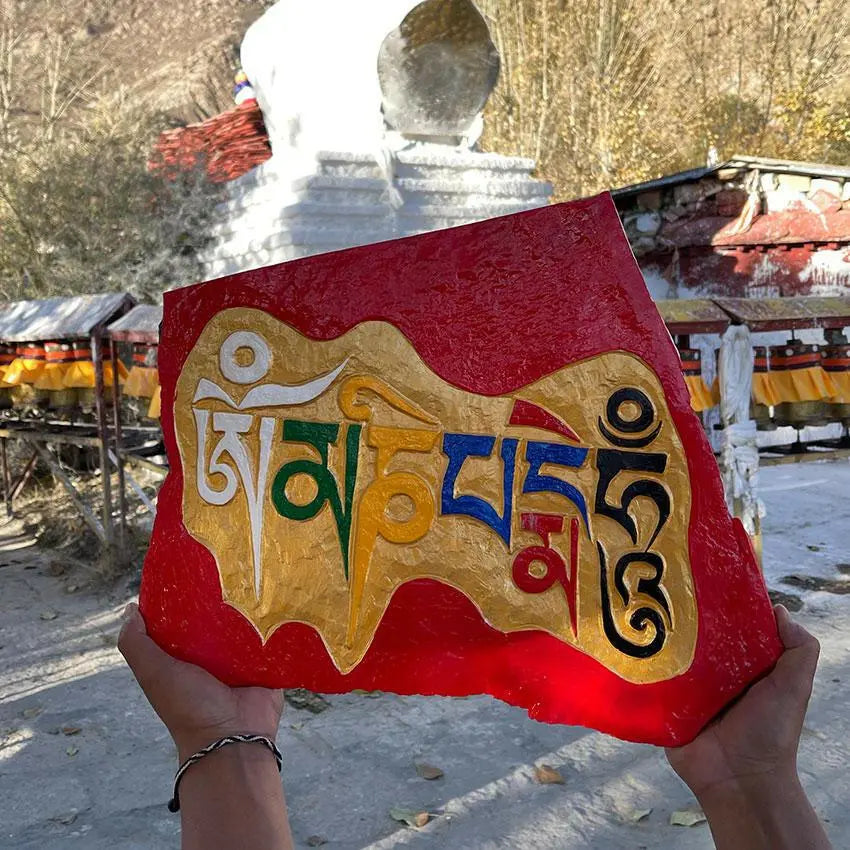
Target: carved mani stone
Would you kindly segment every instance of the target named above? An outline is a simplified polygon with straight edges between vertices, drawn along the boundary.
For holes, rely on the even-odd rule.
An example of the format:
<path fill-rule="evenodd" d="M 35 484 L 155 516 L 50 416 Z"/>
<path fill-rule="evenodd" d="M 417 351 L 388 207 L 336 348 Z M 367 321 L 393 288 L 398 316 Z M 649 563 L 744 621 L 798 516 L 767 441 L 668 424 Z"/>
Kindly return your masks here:
<path fill-rule="evenodd" d="M 451 138 L 463 136 L 481 111 L 497 81 L 500 64 L 499 57 L 484 19 L 470 0 L 426 0 L 409 12 L 397 29 L 388 34 L 381 47 L 378 59 L 378 72 L 383 98 L 384 117 L 389 126 L 408 137 Z"/>
<path fill-rule="evenodd" d="M 296 261 L 166 293 L 159 354 L 164 434 L 170 465 L 142 578 L 141 604 L 151 635 L 172 654 L 206 667 L 229 684 L 306 688 L 327 693 L 373 688 L 405 694 L 493 694 L 544 721 L 588 725 L 630 740 L 681 745 L 776 660 L 780 646 L 767 592 L 743 527 L 727 513 L 716 463 L 689 401 L 675 348 L 645 288 L 608 194 L 447 230 Z"/>

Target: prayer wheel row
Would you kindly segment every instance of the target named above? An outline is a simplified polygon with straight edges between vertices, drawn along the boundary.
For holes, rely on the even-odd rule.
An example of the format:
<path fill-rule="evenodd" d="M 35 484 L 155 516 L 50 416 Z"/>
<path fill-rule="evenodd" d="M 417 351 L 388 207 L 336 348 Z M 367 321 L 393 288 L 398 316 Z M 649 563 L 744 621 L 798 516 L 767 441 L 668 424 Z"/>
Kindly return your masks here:
<path fill-rule="evenodd" d="M 698 413 L 708 410 L 716 405 L 720 399 L 715 399 L 712 391 L 705 382 L 702 376 L 701 354 L 698 349 L 680 348 L 679 352 L 684 380 L 689 392 L 692 409 Z"/>
<path fill-rule="evenodd" d="M 751 414 L 760 430 L 772 430 L 779 426 L 790 426 L 796 428 L 840 422 L 850 427 L 850 344 L 845 343 L 829 345 L 822 347 L 791 340 L 782 346 L 755 346 Z M 719 403 L 719 385 L 716 378 L 710 390 L 702 377 L 701 356 L 698 349 L 682 348 L 679 351 L 684 379 L 690 395 L 691 406 L 697 412 L 708 410 Z"/>
<path fill-rule="evenodd" d="M 798 429 L 840 422 L 850 426 L 850 344 L 835 344 L 822 347 L 790 340 L 787 344 L 767 347 L 756 346 L 753 381 L 753 416 L 761 429 L 766 430 L 781 426 L 790 426 Z"/>
<path fill-rule="evenodd" d="M 0 408 L 30 409 L 35 408 L 50 410 L 59 413 L 75 409 L 91 412 L 96 406 L 96 376 L 89 340 L 59 340 L 55 341 L 25 343 L 18 345 L 0 344 Z M 146 398 L 145 414 L 154 418 L 159 417 L 159 397 L 158 374 L 156 367 L 156 346 L 135 345 L 133 367 L 129 372 L 121 361 L 117 361 L 117 380 L 123 394 L 136 398 Z M 104 400 L 107 405 L 112 403 L 113 368 L 110 360 L 103 363 Z"/>
<path fill-rule="evenodd" d="M 160 389 L 157 364 L 158 346 L 139 343 L 133 343 L 133 364 L 122 389 L 123 395 L 131 400 L 131 404 L 136 415 L 153 419 L 158 419 L 160 415 Z"/>

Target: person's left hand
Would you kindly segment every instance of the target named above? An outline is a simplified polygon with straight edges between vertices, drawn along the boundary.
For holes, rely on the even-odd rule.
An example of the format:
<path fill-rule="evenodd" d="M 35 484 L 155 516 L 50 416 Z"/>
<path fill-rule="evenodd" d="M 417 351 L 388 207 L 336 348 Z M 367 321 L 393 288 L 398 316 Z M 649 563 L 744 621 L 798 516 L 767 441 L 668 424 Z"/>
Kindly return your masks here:
<path fill-rule="evenodd" d="M 198 666 L 177 660 L 166 653 L 148 636 L 143 619 L 136 604 L 129 604 L 125 610 L 125 621 L 118 642 L 119 648 L 152 706 L 169 730 L 177 746 L 180 761 L 220 738 L 233 734 L 256 734 L 275 739 L 283 707 L 283 691 L 257 687 L 230 688 Z"/>

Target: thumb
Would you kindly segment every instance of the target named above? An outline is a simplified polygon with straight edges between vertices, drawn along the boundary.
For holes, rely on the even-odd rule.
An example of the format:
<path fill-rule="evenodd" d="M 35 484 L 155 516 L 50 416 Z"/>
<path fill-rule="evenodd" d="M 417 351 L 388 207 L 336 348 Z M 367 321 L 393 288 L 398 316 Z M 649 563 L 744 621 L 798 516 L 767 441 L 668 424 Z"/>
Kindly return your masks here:
<path fill-rule="evenodd" d="M 780 638 L 786 650 L 776 663 L 774 675 L 780 678 L 785 688 L 797 694 L 807 702 L 810 695 L 820 650 L 819 641 L 801 625 L 793 620 L 785 607 L 778 604 L 774 609 Z"/>
<path fill-rule="evenodd" d="M 145 623 L 137 605 L 131 603 L 125 608 L 124 615 L 125 620 L 118 639 L 118 648 L 143 690 L 147 692 L 148 686 L 175 664 L 175 660 L 163 650 L 148 636 Z"/>
<path fill-rule="evenodd" d="M 784 605 L 773 606 L 780 638 L 786 650 L 792 650 L 805 647 L 810 652 L 819 646 L 817 639 L 812 635 L 800 624 L 793 619 Z"/>

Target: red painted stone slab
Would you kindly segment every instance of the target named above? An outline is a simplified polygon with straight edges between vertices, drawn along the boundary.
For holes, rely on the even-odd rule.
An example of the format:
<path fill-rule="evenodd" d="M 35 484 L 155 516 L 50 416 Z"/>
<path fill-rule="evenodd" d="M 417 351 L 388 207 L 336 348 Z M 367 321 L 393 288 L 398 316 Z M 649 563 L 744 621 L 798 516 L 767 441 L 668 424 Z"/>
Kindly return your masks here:
<path fill-rule="evenodd" d="M 304 687 L 325 693 L 374 688 L 406 694 L 491 694 L 545 721 L 589 726 L 627 739 L 665 745 L 682 744 L 777 659 L 780 646 L 766 589 L 743 528 L 728 515 L 714 458 L 690 405 L 675 348 L 645 288 L 609 195 L 419 236 L 296 261 L 166 293 L 159 354 L 163 429 L 170 465 L 143 574 L 140 604 L 152 636 L 173 655 L 203 666 L 230 684 Z M 250 418 L 252 431 L 227 434 L 232 452 L 216 456 L 230 465 L 264 426 L 238 385 L 258 382 L 260 350 L 240 360 L 235 349 L 254 329 L 265 335 L 280 383 L 303 390 L 306 360 L 341 357 L 339 395 L 295 403 L 269 425 L 269 445 L 276 454 L 258 503 L 261 533 L 252 545 L 254 524 L 231 519 L 249 513 L 249 495 L 217 508 L 197 500 L 194 483 L 220 493 L 225 475 L 203 477 L 215 439 Z M 375 445 L 401 426 L 382 430 L 356 422 L 368 393 L 419 419 L 403 439 L 432 441 L 433 449 L 405 449 L 425 489 L 405 479 L 414 513 L 430 511 L 430 530 L 411 544 L 395 543 L 361 529 L 392 521 L 366 507 L 381 474 Z M 293 431 L 315 420 L 340 424 L 323 465 L 341 494 L 343 473 L 357 458 L 350 554 L 328 536 L 322 557 L 290 558 L 290 547 L 314 545 L 321 529 L 343 528 L 346 508 L 325 503 L 309 524 L 292 518 L 311 497 L 291 494 L 279 458 L 299 457 L 316 474 L 318 453 Z M 332 596 L 337 563 L 345 563 L 351 598 L 364 600 L 338 611 L 326 600 L 316 618 L 337 614 L 349 631 L 336 639 L 333 615 L 319 627 L 276 614 L 277 594 Z M 349 413 L 334 420 L 309 411 L 336 398 Z M 483 441 L 493 449 L 489 458 L 451 452 Z M 344 407 L 351 380 L 372 388 Z M 227 332 L 232 359 L 215 371 Z M 225 375 L 226 395 L 206 392 Z M 394 455 L 391 472 L 407 464 Z"/>

